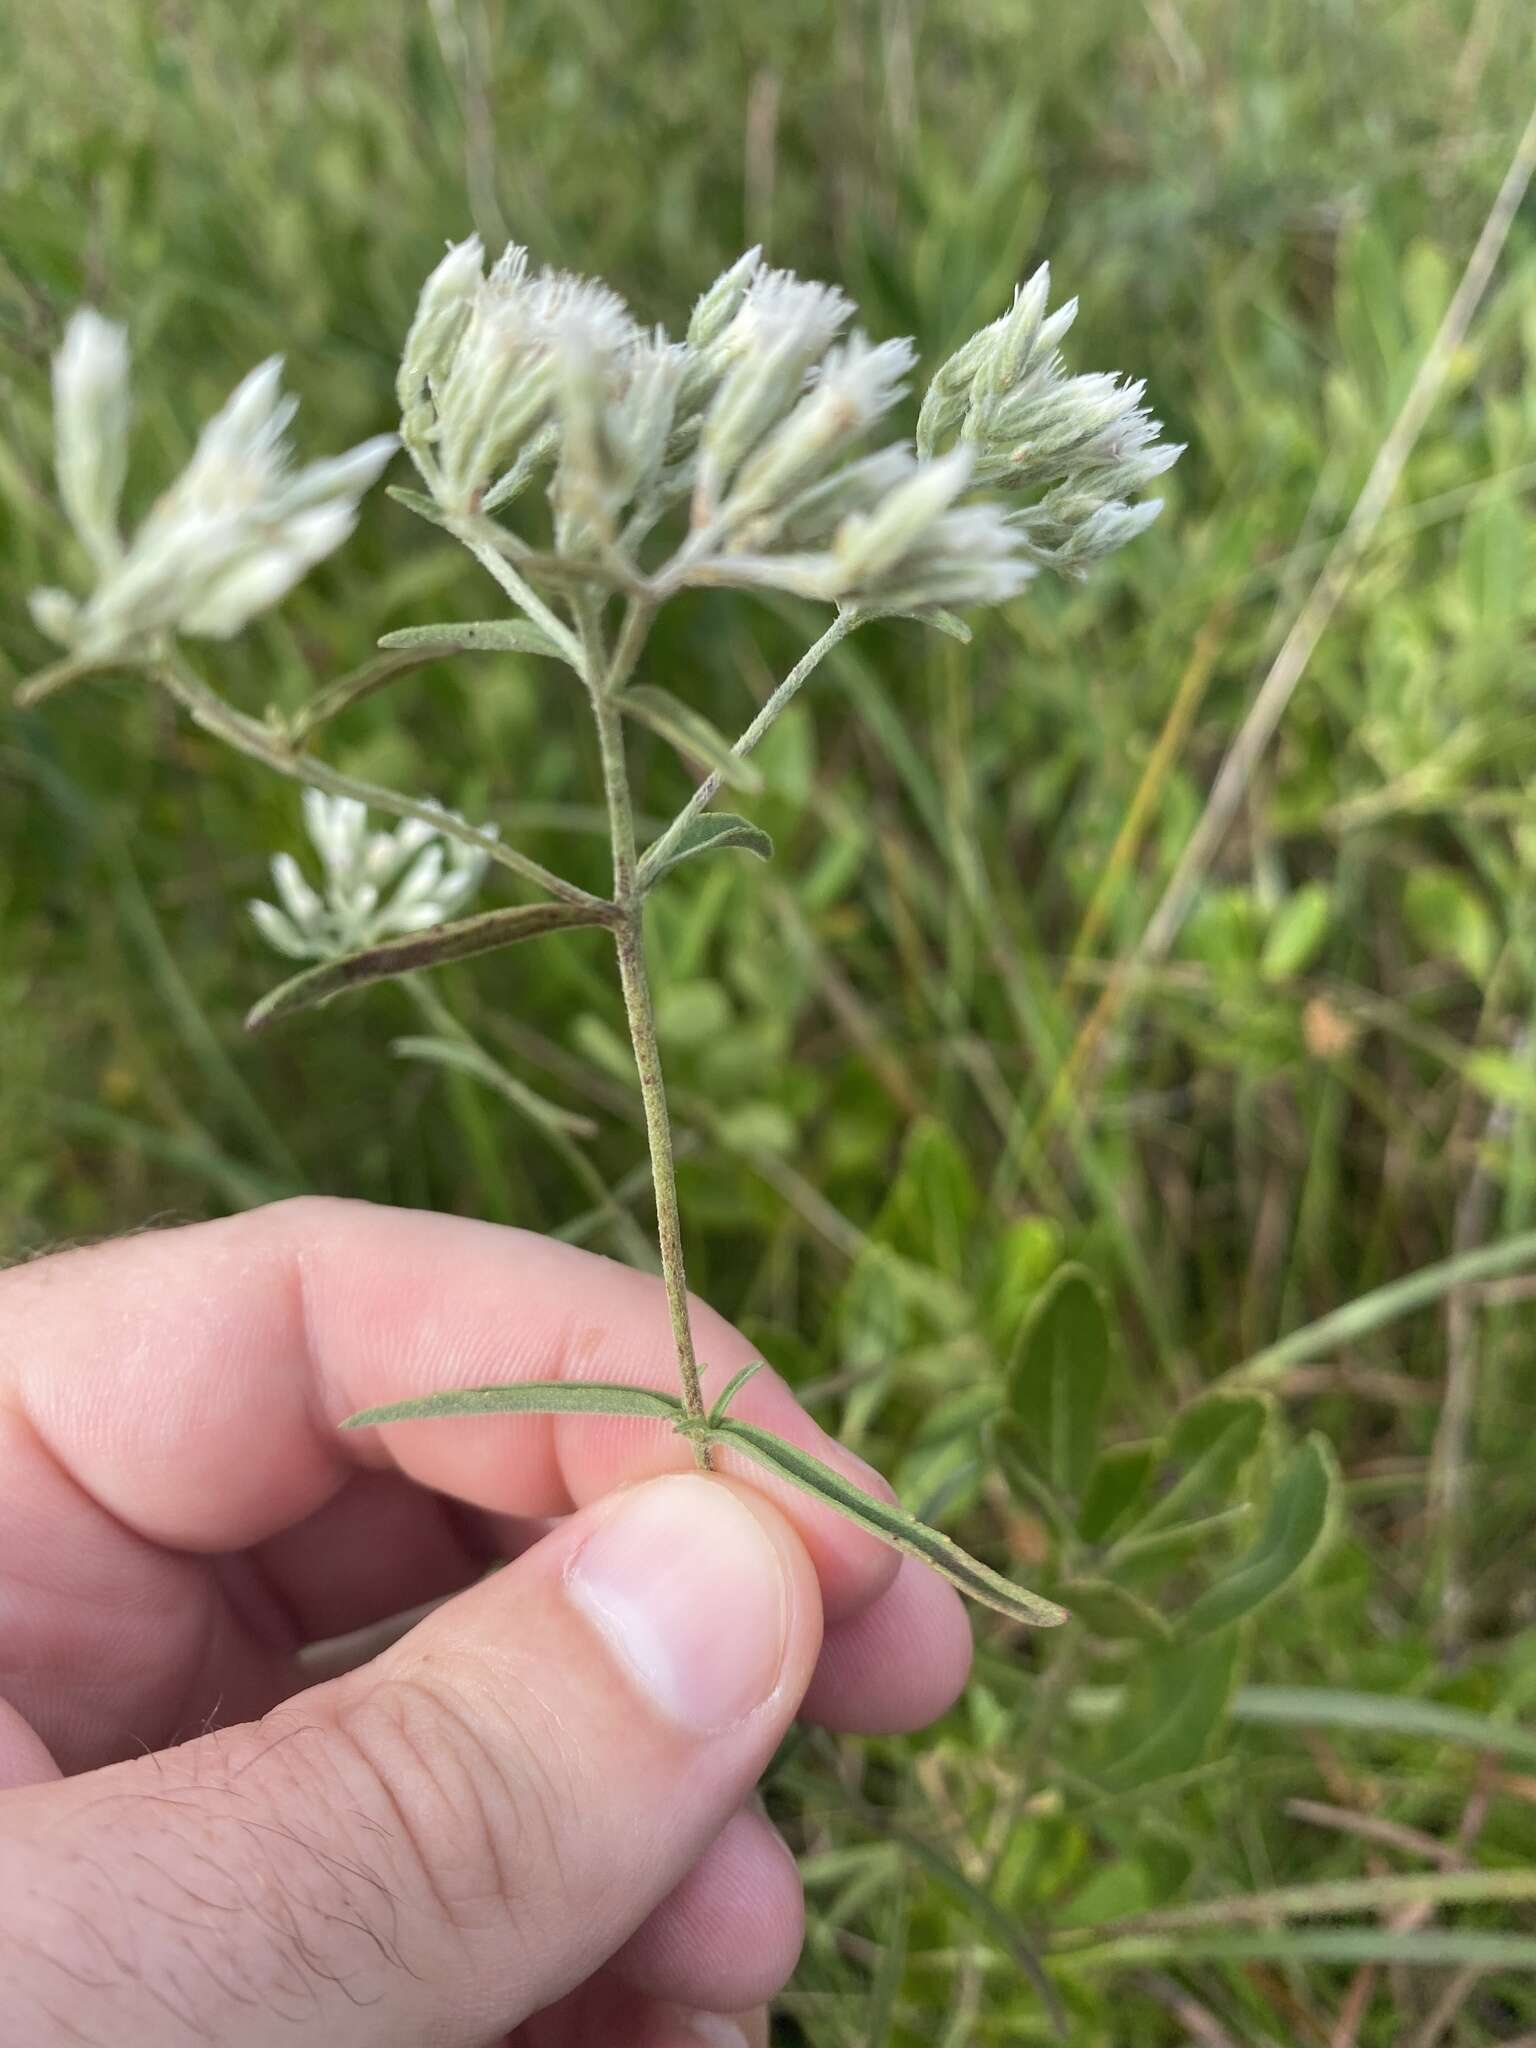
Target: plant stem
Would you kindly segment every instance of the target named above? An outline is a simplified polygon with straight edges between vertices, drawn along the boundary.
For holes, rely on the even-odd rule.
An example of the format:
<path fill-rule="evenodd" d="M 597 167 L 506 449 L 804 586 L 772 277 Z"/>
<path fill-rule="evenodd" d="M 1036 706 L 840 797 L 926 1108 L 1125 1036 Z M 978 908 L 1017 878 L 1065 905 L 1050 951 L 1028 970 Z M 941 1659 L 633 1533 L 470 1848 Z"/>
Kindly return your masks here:
<path fill-rule="evenodd" d="M 686 1418 L 702 1425 L 706 1416 L 691 1329 L 672 1136 L 646 960 L 634 817 L 618 697 L 638 657 L 650 621 L 651 607 L 638 597 L 629 601 L 612 660 L 605 657 L 598 602 L 589 594 L 576 600 L 587 683 L 598 737 L 613 863 L 613 901 L 619 913 L 615 939 L 622 990 L 642 1101 L 654 1190 L 658 1243 Z M 710 1470 L 709 1444 L 702 1431 L 692 1438 L 699 1468 Z"/>
<path fill-rule="evenodd" d="M 582 647 L 570 630 L 536 594 L 506 558 L 497 543 L 498 528 L 487 519 L 464 518 L 451 521 L 447 528 L 488 572 L 508 596 L 559 645 L 573 666 L 581 667 Z"/>
<path fill-rule="evenodd" d="M 230 706 L 172 650 L 149 664 L 151 674 L 200 726 L 240 752 L 301 783 L 337 795 L 350 797 L 395 816 L 418 819 L 431 825 L 444 836 L 476 847 L 494 862 L 511 870 L 561 901 L 595 910 L 602 901 L 486 832 L 476 829 L 435 803 L 414 799 L 344 774 L 296 748 L 263 724 Z"/>
<path fill-rule="evenodd" d="M 852 609 L 839 611 L 832 622 L 773 691 L 731 750 L 732 758 L 739 760 L 748 755 L 794 698 L 827 653 L 862 623 L 865 614 Z M 663 861 L 693 818 L 712 801 L 723 783 L 718 770 L 708 775 L 647 854 L 647 863 L 652 869 Z"/>

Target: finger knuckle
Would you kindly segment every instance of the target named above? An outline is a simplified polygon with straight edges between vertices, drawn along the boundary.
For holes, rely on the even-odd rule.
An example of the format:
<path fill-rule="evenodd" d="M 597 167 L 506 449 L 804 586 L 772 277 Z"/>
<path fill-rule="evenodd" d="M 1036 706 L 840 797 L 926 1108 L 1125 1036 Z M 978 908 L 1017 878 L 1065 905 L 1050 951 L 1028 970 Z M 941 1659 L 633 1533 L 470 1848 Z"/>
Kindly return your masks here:
<path fill-rule="evenodd" d="M 462 1675 L 427 1671 L 373 1680 L 339 1713 L 338 1730 L 374 1786 L 381 1821 L 419 1885 L 446 1922 L 467 1932 L 520 1919 L 532 1872 L 543 1892 L 558 1879 L 562 1805 L 548 1749 L 530 1744 L 513 1714 L 474 1698 Z"/>

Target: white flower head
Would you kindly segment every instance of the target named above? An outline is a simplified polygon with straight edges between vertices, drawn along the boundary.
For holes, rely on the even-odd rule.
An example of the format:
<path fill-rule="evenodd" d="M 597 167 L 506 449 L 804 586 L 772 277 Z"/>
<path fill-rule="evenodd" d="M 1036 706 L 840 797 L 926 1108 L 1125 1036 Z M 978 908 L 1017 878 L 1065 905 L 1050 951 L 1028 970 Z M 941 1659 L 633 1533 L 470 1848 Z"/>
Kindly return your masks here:
<path fill-rule="evenodd" d="M 295 470 L 286 436 L 298 403 L 281 390 L 281 358 L 272 357 L 252 371 L 204 428 L 185 470 L 156 503 L 126 546 L 117 539 L 116 514 L 126 438 L 110 426 L 126 422 L 126 357 L 95 315 L 77 314 L 54 366 L 61 491 L 76 528 L 90 547 L 98 572 L 95 589 L 70 612 L 55 593 L 40 593 L 33 616 L 83 656 L 109 656 L 167 632 L 226 638 L 280 599 L 313 565 L 340 545 L 355 525 L 358 502 L 398 446 L 394 435 L 377 436 L 339 457 Z M 106 424 L 94 455 L 81 442 L 88 416 Z"/>
<path fill-rule="evenodd" d="M 110 568 L 122 553 L 117 522 L 128 457 L 130 359 L 126 330 L 87 307 L 73 315 L 52 367 L 57 482 L 65 512 L 99 572 Z"/>
<path fill-rule="evenodd" d="M 452 244 L 423 285 L 403 349 L 397 380 L 397 393 L 403 416 L 409 421 L 424 386 L 439 378 L 448 367 L 482 281 L 484 253 L 479 236 L 474 234 L 461 243 Z"/>
<path fill-rule="evenodd" d="M 812 374 L 811 388 L 741 467 L 722 509 L 722 522 L 734 529 L 749 518 L 760 521 L 765 513 L 850 454 L 901 397 L 916 356 L 912 342 L 902 338 L 875 345 L 857 331 L 846 341 L 832 349 Z"/>
<path fill-rule="evenodd" d="M 504 499 L 506 473 L 535 441 L 544 449 L 573 366 L 600 365 L 604 374 L 640 341 L 639 331 L 624 301 L 599 282 L 556 270 L 530 275 L 526 250 L 509 244 L 486 277 L 469 279 L 467 310 L 432 373 L 430 423 L 409 415 L 406 427 L 414 455 L 443 508 L 458 513 L 481 501 Z"/>
<path fill-rule="evenodd" d="M 800 398 L 810 373 L 855 311 L 852 302 L 836 287 L 805 280 L 786 270 L 758 271 L 752 278 L 737 310 L 704 354 L 709 379 L 717 379 L 702 426 L 695 504 L 696 524 L 710 518 L 740 465 Z"/>
<path fill-rule="evenodd" d="M 1013 515 L 1020 545 L 1031 561 L 1073 575 L 1135 537 L 1155 518 L 1161 501 L 1130 504 L 1132 496 L 1172 466 L 1183 449 L 1160 439 L 1161 425 L 1142 404 L 1145 385 L 1109 372 L 1068 376 L 1059 346 L 1077 316 L 1075 298 L 1047 316 L 1050 270 L 1043 264 L 1016 295 L 1010 311 L 969 339 L 936 373 L 925 396 L 918 428 L 918 448 L 932 456 L 954 432 L 974 455 L 976 483 L 1014 493 L 1044 492 Z"/>
<path fill-rule="evenodd" d="M 302 798 L 305 827 L 320 864 L 319 887 L 312 885 L 292 855 L 280 852 L 270 864 L 278 903 L 255 900 L 248 906 L 259 931 L 279 951 L 297 960 L 326 960 L 353 952 L 385 939 L 433 927 L 455 916 L 473 897 L 483 878 L 490 856 L 469 843 L 442 833 L 425 819 L 409 818 L 392 830 L 369 831 L 367 809 L 361 801 L 308 789 Z"/>

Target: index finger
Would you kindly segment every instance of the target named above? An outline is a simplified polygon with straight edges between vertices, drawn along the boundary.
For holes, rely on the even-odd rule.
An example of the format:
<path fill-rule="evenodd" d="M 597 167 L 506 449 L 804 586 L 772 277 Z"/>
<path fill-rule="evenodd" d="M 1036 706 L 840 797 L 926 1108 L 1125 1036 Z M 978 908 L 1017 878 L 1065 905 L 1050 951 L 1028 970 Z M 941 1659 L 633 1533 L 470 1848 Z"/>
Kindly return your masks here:
<path fill-rule="evenodd" d="M 14 1406 L 77 1485 L 135 1533 L 175 1549 L 213 1553 L 255 1544 L 315 1512 L 360 1465 L 392 1465 L 423 1485 L 479 1508 L 530 1517 L 564 1514 L 621 1484 L 692 1464 L 689 1444 L 664 1425 L 626 1417 L 482 1417 L 412 1423 L 354 1433 L 337 1426 L 356 1410 L 456 1387 L 524 1379 L 601 1379 L 670 1390 L 676 1379 L 661 1281 L 559 1241 L 466 1219 L 308 1196 L 221 1221 L 187 1226 L 47 1259 L 0 1277 L 0 1405 Z M 831 1618 L 859 1610 L 893 1581 L 897 1560 L 870 1536 L 751 1466 L 742 1473 L 773 1494 L 807 1543 Z M 886 1491 L 875 1474 L 824 1434 L 770 1369 L 748 1383 L 734 1412 L 797 1443 L 870 1490 Z M 741 1335 L 701 1303 L 693 1306 L 695 1338 L 713 1390 L 755 1355 Z"/>

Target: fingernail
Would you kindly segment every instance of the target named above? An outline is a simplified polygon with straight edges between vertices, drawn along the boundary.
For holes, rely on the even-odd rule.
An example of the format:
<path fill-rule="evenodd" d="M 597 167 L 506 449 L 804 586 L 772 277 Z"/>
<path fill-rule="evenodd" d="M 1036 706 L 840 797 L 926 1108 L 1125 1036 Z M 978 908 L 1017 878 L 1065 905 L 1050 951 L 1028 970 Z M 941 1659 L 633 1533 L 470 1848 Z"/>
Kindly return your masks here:
<path fill-rule="evenodd" d="M 699 2012 L 688 2016 L 689 2031 L 706 2048 L 750 2048 L 745 2031 L 732 2020 L 721 2015 Z"/>
<path fill-rule="evenodd" d="M 623 1495 L 567 1566 L 567 1594 L 603 1635 L 633 1680 L 667 1717 L 696 1734 L 717 1733 L 742 1719 L 772 1695 L 783 1661 L 789 1616 L 784 1564 L 764 1527 L 727 1487 L 707 1477 L 675 1475 L 653 1480 Z"/>

